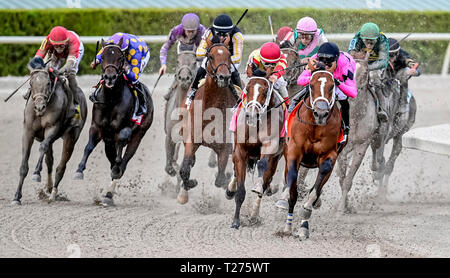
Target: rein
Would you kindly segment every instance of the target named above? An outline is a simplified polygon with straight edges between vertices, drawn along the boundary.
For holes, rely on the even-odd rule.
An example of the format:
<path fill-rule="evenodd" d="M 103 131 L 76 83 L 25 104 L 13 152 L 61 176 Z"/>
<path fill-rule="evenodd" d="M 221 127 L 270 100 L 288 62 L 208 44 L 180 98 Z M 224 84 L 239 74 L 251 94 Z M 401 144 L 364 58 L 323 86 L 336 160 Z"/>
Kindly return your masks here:
<path fill-rule="evenodd" d="M 119 49 L 119 51 L 122 55 L 122 61 L 120 66 L 117 66 L 113 64 L 108 64 L 104 67 L 102 67 L 102 75 L 107 68 L 111 67 L 116 71 L 118 75 L 121 75 L 123 72 L 123 67 L 125 62 L 125 58 L 120 47 L 120 46 L 113 44 L 109 44 L 102 48 L 105 49 L 109 47 L 115 47 Z M 104 53 L 103 51 L 102 55 Z"/>
<path fill-rule="evenodd" d="M 36 94 L 32 94 L 32 98 L 34 102 L 35 98 L 42 96 L 46 98 L 46 103 L 49 103 L 53 95 L 56 88 L 57 83 L 58 79 L 58 76 L 55 75 L 55 78 L 53 87 L 52 87 L 45 92 L 38 93 Z M 40 72 L 44 72 L 48 74 L 50 86 L 51 84 L 50 75 L 48 70 L 44 69 L 35 69 L 37 70 L 33 70 L 30 75 L 33 76 L 35 73 Z"/>
<path fill-rule="evenodd" d="M 267 111 L 268 106 L 270 103 L 271 97 L 272 99 L 273 86 L 270 81 L 263 77 L 251 77 L 248 82 L 247 85 L 248 87 L 248 83 L 253 79 L 263 80 L 268 83 L 267 84 L 269 89 L 268 90 L 265 101 L 263 105 L 261 105 L 261 103 L 256 100 L 252 100 L 247 102 L 244 106 L 244 110 L 247 114 L 248 110 L 246 109 L 250 109 L 252 108 L 257 110 L 257 114 L 264 114 L 268 113 L 271 109 Z M 245 89 L 246 93 L 247 92 L 247 86 Z M 246 98 L 248 97 L 247 95 Z"/>
<path fill-rule="evenodd" d="M 228 46 L 222 43 L 218 43 L 213 45 L 207 49 L 207 54 L 206 52 L 207 58 L 205 59 L 207 59 L 206 63 L 207 73 L 213 80 L 217 82 L 217 71 L 220 66 L 226 66 L 229 72 L 231 73 L 231 68 L 228 64 L 223 62 L 221 63 L 215 68 L 211 65 L 211 67 L 213 72 L 212 75 L 209 71 L 209 66 L 208 66 L 210 59 L 210 52 L 212 48 L 219 46 L 223 46 L 227 48 L 228 50 Z M 231 63 L 231 54 L 229 59 L 230 65 Z"/>

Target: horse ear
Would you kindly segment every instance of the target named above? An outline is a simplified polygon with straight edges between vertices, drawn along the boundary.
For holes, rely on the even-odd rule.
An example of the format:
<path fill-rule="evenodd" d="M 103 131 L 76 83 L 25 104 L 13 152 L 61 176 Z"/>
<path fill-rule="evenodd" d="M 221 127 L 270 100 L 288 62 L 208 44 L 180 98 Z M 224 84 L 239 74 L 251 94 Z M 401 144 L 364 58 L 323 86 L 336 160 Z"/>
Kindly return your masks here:
<path fill-rule="evenodd" d="M 106 44 L 103 38 L 101 40 L 101 44 L 102 48 L 105 47 Z"/>
<path fill-rule="evenodd" d="M 206 38 L 207 48 L 210 48 L 213 44 L 213 43 L 209 37 Z"/>
<path fill-rule="evenodd" d="M 121 49 L 122 47 L 123 41 L 123 37 L 121 37 L 118 43 L 118 45 Z"/>
<path fill-rule="evenodd" d="M 229 45 L 231 39 L 230 35 L 228 35 L 224 42 L 225 45 Z"/>

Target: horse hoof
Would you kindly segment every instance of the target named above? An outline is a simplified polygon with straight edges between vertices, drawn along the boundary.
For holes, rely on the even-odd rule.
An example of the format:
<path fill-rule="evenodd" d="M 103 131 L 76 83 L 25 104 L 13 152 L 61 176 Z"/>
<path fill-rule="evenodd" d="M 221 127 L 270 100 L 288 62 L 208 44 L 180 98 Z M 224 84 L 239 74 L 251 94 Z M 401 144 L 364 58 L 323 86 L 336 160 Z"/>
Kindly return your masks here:
<path fill-rule="evenodd" d="M 292 225 L 285 225 L 283 232 L 285 235 L 292 235 Z"/>
<path fill-rule="evenodd" d="M 288 210 L 289 206 L 288 201 L 283 199 L 281 199 L 277 201 L 275 205 L 276 207 L 284 210 Z"/>
<path fill-rule="evenodd" d="M 48 202 L 49 200 L 49 203 L 56 201 L 56 199 L 57 191 L 54 189 L 53 189 L 50 196 Z"/>
<path fill-rule="evenodd" d="M 112 198 L 106 197 L 104 197 L 101 202 L 101 205 L 104 207 L 114 206 L 114 202 Z"/>
<path fill-rule="evenodd" d="M 259 184 L 254 185 L 254 187 L 250 190 L 253 192 L 259 195 L 260 196 L 262 196 L 264 192 L 262 185 L 258 183 Z"/>
<path fill-rule="evenodd" d="M 41 176 L 37 174 L 33 174 L 32 177 L 32 181 L 35 182 L 41 182 Z"/>
<path fill-rule="evenodd" d="M 79 171 L 75 172 L 74 177 L 73 175 L 73 180 L 83 180 L 84 178 L 84 174 L 81 172 L 77 172 Z"/>
<path fill-rule="evenodd" d="M 225 197 L 229 200 L 233 199 L 235 195 L 236 192 L 234 192 L 236 191 L 232 192 L 227 189 L 225 193 Z"/>
<path fill-rule="evenodd" d="M 310 209 L 308 209 L 302 206 L 299 210 L 299 215 L 302 220 L 306 220 L 310 219 L 312 212 L 312 210 Z"/>
<path fill-rule="evenodd" d="M 11 206 L 12 205 L 20 206 L 21 205 L 21 201 L 19 200 L 14 200 L 11 202 Z"/>
<path fill-rule="evenodd" d="M 222 176 L 217 176 L 217 177 L 215 181 L 215 186 L 219 188 L 226 188 L 228 186 L 229 180 L 225 175 L 220 175 Z"/>
<path fill-rule="evenodd" d="M 295 235 L 296 238 L 297 236 L 299 240 L 304 240 L 308 239 L 310 234 L 309 233 L 309 229 L 302 227 L 301 226 L 299 230 Z"/>
<path fill-rule="evenodd" d="M 114 179 L 120 179 L 122 175 L 122 171 L 119 166 L 114 166 L 111 171 L 111 178 Z"/>
<path fill-rule="evenodd" d="M 234 222 L 231 227 L 232 228 L 238 230 L 240 226 L 240 224 L 235 222 Z"/>
<path fill-rule="evenodd" d="M 184 188 L 180 188 L 180 191 L 177 198 L 179 204 L 183 205 L 187 203 L 189 198 L 188 197 L 188 190 L 187 192 Z"/>
<path fill-rule="evenodd" d="M 197 186 L 198 185 L 198 181 L 196 180 L 189 180 L 187 185 L 188 189 L 191 189 Z"/>
<path fill-rule="evenodd" d="M 320 198 L 320 196 L 315 202 L 313 205 L 314 210 L 315 209 L 319 209 L 321 206 L 322 202 Z"/>
<path fill-rule="evenodd" d="M 167 165 L 165 168 L 166 173 L 170 176 L 174 177 L 176 175 L 176 171 L 172 165 Z"/>

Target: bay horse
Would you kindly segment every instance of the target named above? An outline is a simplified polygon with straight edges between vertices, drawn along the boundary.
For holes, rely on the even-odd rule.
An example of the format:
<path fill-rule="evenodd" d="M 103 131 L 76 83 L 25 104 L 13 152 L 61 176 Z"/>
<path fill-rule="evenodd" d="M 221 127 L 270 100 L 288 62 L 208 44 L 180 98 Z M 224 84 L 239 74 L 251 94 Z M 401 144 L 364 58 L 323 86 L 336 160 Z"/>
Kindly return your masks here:
<path fill-rule="evenodd" d="M 281 103 L 284 99 L 277 94 L 268 78 L 272 74 L 269 69 L 265 77 L 252 76 L 248 81 L 243 98 L 243 107 L 237 111 L 236 131 L 234 133 L 234 148 L 232 156 L 236 175 L 230 183 L 226 191 L 226 195 L 227 199 L 235 198 L 236 206 L 232 228 L 238 229 L 240 225 L 240 210 L 246 194 L 245 187 L 246 172 L 248 165 L 253 168 L 256 163 L 258 171 L 258 177 L 255 185 L 252 191 L 258 194 L 250 217 L 254 219 L 259 215 L 260 203 L 264 194 L 271 195 L 278 190 L 269 187 L 277 168 L 278 163 L 283 153 L 284 137 L 280 138 L 281 132 L 284 131 L 283 125 L 284 121 L 284 112 Z"/>
<path fill-rule="evenodd" d="M 309 237 L 309 220 L 311 216 L 313 207 L 318 208 L 321 204 L 319 198 L 323 187 L 331 175 L 334 165 L 338 155 L 337 143 L 340 135 L 341 121 L 339 109 L 335 103 L 335 85 L 333 75 L 331 72 L 324 70 L 325 66 L 320 62 L 317 70 L 313 71 L 310 83 L 310 94 L 291 113 L 288 125 L 288 134 L 289 138 L 285 150 L 285 155 L 286 163 L 285 174 L 286 184 L 289 190 L 289 207 L 287 219 L 284 230 L 285 233 L 292 234 L 293 211 L 298 198 L 297 185 L 298 171 L 300 164 L 305 165 L 310 168 L 318 167 L 319 171 L 314 185 L 309 191 L 306 202 L 300 209 L 299 214 L 301 218 L 301 225 L 296 235 L 301 239 L 305 239 Z"/>
<path fill-rule="evenodd" d="M 188 111 L 183 119 L 182 132 L 185 150 L 180 172 L 183 183 L 178 196 L 178 203 L 183 204 L 188 203 L 188 190 L 196 186 L 198 182 L 194 179 L 190 179 L 190 172 L 195 163 L 195 154 L 200 146 L 205 146 L 212 149 L 217 154 L 218 168 L 218 172 L 215 182 L 216 187 L 225 187 L 230 179 L 225 174 L 225 169 L 230 155 L 232 151 L 231 134 L 228 130 L 228 122 L 227 115 L 236 102 L 236 98 L 231 91 L 231 53 L 228 47 L 230 37 L 228 36 L 224 43 L 214 43 L 209 39 L 207 39 L 206 68 L 207 74 L 205 84 L 198 89 Z M 185 103 L 182 108 L 186 108 Z"/>
<path fill-rule="evenodd" d="M 301 60 L 299 55 L 297 51 L 293 48 L 288 47 L 286 48 L 281 48 L 281 52 L 285 55 L 287 63 L 287 67 L 285 73 L 282 75 L 287 83 L 287 88 L 289 97 L 292 97 L 303 89 L 303 86 L 298 85 L 297 82 L 298 77 L 302 73 L 306 66 L 301 66 Z"/>
<path fill-rule="evenodd" d="M 182 142 L 175 142 L 174 139 L 173 133 L 180 130 L 176 130 L 176 125 L 182 121 L 181 117 L 177 117 L 172 115 L 175 109 L 180 108 L 186 97 L 187 91 L 195 76 L 197 67 L 196 66 L 196 58 L 195 45 L 186 45 L 179 42 L 178 49 L 178 57 L 175 78 L 171 87 L 170 97 L 165 106 L 165 128 L 166 138 L 165 142 L 166 156 L 166 161 L 165 172 L 171 176 L 175 176 L 179 170 L 179 167 L 176 161 L 179 148 Z"/>
<path fill-rule="evenodd" d="M 79 113 L 74 116 L 79 117 L 77 123 L 72 122 L 72 118 L 68 118 L 68 110 L 70 106 L 66 92 L 70 89 L 67 84 L 61 83 L 61 77 L 45 68 L 43 60 L 38 60 L 41 62 L 30 68 L 31 74 L 30 84 L 31 88 L 31 94 L 25 106 L 24 113 L 22 144 L 22 160 L 20 170 L 20 177 L 19 184 L 12 204 L 20 205 L 22 196 L 22 186 L 29 169 L 28 162 L 32 145 L 35 139 L 40 143 L 38 162 L 32 178 L 35 181 L 40 182 L 41 178 L 40 174 L 44 157 L 47 166 L 48 176 L 46 188 L 48 193 L 51 193 L 48 201 L 55 201 L 58 191 L 58 187 L 65 172 L 67 163 L 71 157 L 75 145 L 84 126 L 87 115 L 87 106 L 85 96 L 79 87 L 76 95 L 80 108 Z M 53 144 L 59 138 L 63 138 L 63 145 L 61 159 L 59 164 L 56 169 L 55 180 L 54 185 L 52 180 L 53 162 Z M 54 78 L 54 82 L 50 81 Z"/>
<path fill-rule="evenodd" d="M 94 102 L 93 109 L 91 126 L 89 132 L 89 140 L 84 150 L 84 155 L 73 178 L 76 179 L 84 179 L 83 171 L 86 169 L 86 163 L 89 156 L 99 142 L 103 140 L 105 144 L 105 153 L 111 165 L 111 183 L 101 203 L 105 206 L 113 205 L 113 197 L 117 180 L 123 176 L 129 161 L 134 155 L 143 137 L 152 124 L 154 111 L 152 99 L 146 86 L 141 83 L 147 96 L 147 114 L 145 114 L 140 125 L 138 125 L 131 120 L 136 106 L 136 98 L 128 85 L 124 75 L 124 70 L 125 56 L 121 50 L 122 38 L 117 45 L 115 44 L 108 44 L 107 46 L 102 38 L 102 61 L 101 65 L 103 82 Z M 124 154 L 123 153 L 123 148 L 127 147 Z"/>

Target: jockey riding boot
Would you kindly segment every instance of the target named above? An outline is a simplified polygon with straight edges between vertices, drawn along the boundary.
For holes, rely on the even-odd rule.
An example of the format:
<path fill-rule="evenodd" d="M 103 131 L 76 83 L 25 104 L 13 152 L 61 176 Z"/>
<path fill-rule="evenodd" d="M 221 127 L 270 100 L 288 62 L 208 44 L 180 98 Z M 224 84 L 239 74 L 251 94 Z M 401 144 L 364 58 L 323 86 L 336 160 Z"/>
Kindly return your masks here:
<path fill-rule="evenodd" d="M 136 116 L 141 116 L 139 115 L 147 114 L 147 99 L 146 94 L 143 87 L 141 83 L 137 80 L 134 84 L 133 82 L 133 88 L 136 92 L 137 102 L 138 100 L 139 106 L 139 107 L 136 113 Z"/>
<path fill-rule="evenodd" d="M 378 109 L 377 113 L 378 119 L 382 122 L 387 122 L 388 120 L 388 116 L 386 112 L 386 99 L 382 91 L 382 87 L 380 86 L 374 86 L 374 89 L 378 99 Z"/>
<path fill-rule="evenodd" d="M 288 112 L 291 113 L 298 104 L 306 95 L 309 91 L 309 86 L 308 86 L 304 88 L 298 93 L 296 95 L 292 100 L 292 101 L 288 109 Z"/>
<path fill-rule="evenodd" d="M 78 87 L 76 79 L 76 75 L 73 71 L 66 76 L 69 82 L 69 84 L 70 92 L 66 95 L 68 95 L 69 109 L 69 113 L 68 117 L 73 119 L 72 120 L 72 124 L 76 126 L 78 125 L 78 120 L 76 116 L 79 114 L 79 105 L 77 99 L 77 95 Z"/>
<path fill-rule="evenodd" d="M 188 109 L 189 109 L 191 103 L 195 97 L 195 94 L 198 89 L 199 84 L 200 80 L 206 76 L 206 71 L 204 68 L 200 67 L 198 69 L 194 80 L 191 86 L 191 88 L 189 92 L 188 93 L 187 98 L 185 104 L 186 104 Z"/>
<path fill-rule="evenodd" d="M 168 91 L 163 97 L 166 101 L 170 101 L 169 100 L 177 86 L 177 81 L 175 80 L 172 84 Z"/>
<path fill-rule="evenodd" d="M 286 106 L 289 107 L 289 97 L 288 93 L 287 88 L 286 86 L 280 86 L 279 88 L 279 92 L 281 95 L 284 101 Z"/>
<path fill-rule="evenodd" d="M 340 142 L 340 145 L 344 146 L 346 145 L 349 132 L 350 128 L 349 123 L 350 122 L 349 118 L 349 114 L 350 106 L 347 98 L 344 100 L 338 100 L 339 103 L 341 107 L 342 121 L 342 125 L 344 137 L 343 141 Z"/>
<path fill-rule="evenodd" d="M 408 87 L 401 84 L 400 87 L 400 98 L 399 102 L 398 113 L 405 113 L 409 111 L 409 106 L 407 98 L 408 98 Z"/>

